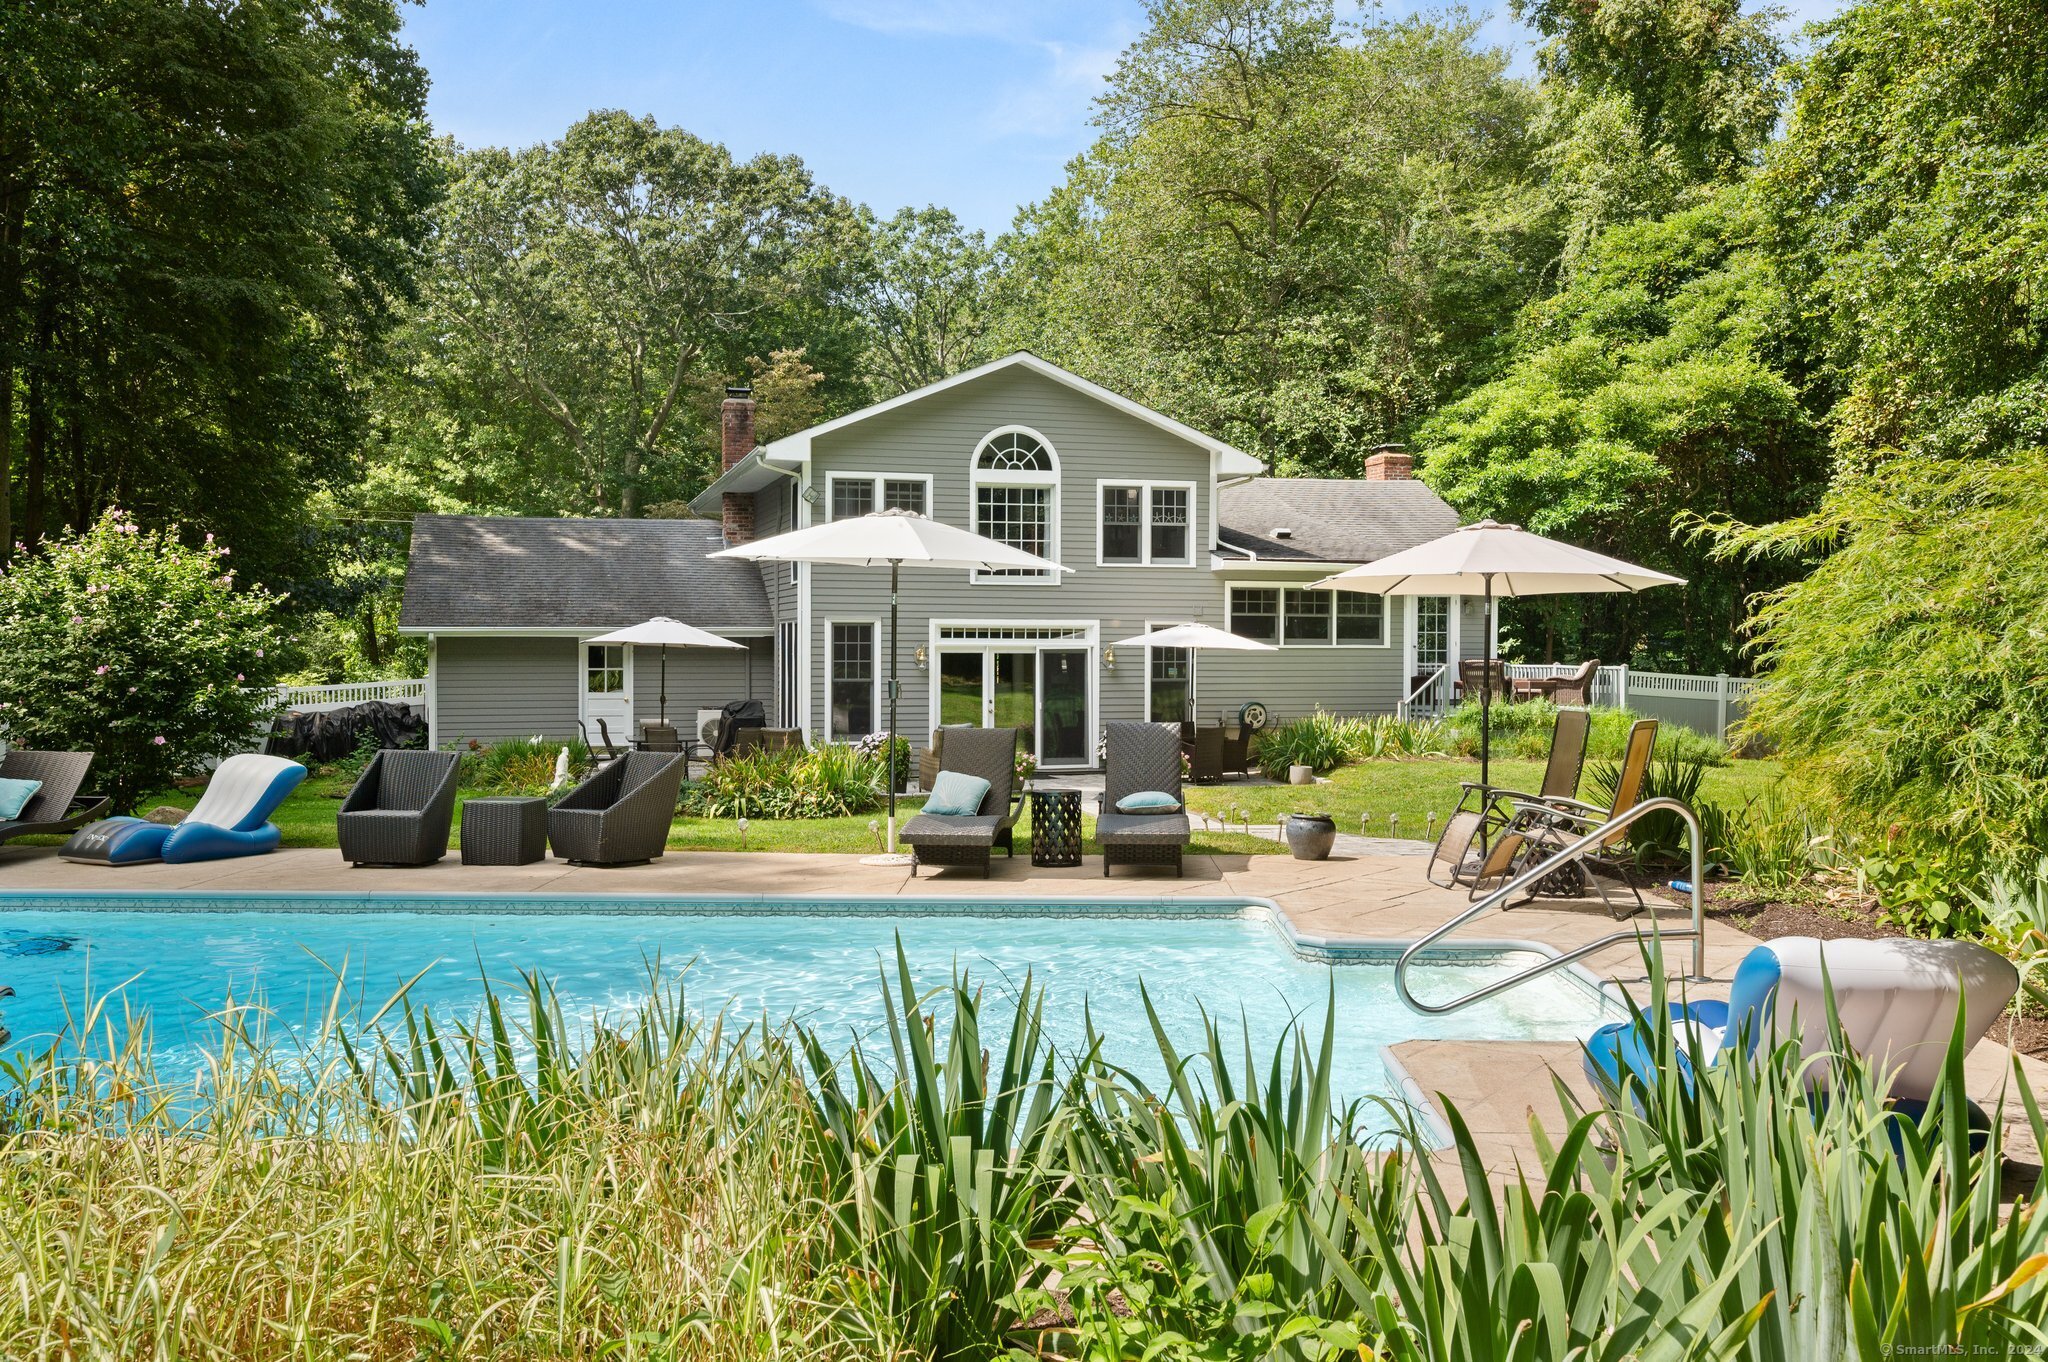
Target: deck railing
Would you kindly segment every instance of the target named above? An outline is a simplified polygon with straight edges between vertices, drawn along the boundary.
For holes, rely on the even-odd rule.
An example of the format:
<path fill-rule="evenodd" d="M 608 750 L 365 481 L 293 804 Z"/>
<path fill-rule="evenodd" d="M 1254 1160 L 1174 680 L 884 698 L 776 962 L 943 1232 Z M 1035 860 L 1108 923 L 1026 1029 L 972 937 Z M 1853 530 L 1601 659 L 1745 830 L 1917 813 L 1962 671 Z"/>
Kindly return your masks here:
<path fill-rule="evenodd" d="M 277 688 L 277 707 L 281 709 L 312 710 L 334 709 L 372 701 L 420 703 L 426 699 L 426 681 L 420 678 L 304 686 L 281 686 Z"/>

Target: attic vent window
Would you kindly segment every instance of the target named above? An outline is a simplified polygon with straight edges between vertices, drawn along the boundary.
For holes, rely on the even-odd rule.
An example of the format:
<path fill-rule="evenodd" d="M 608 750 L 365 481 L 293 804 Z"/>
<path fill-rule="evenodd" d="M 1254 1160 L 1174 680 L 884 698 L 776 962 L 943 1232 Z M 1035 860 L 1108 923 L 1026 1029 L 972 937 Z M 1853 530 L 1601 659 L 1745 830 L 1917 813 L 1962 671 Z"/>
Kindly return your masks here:
<path fill-rule="evenodd" d="M 1276 527 L 1272 532 L 1272 537 L 1276 540 L 1287 540 L 1292 538 L 1294 531 L 1288 527 Z"/>

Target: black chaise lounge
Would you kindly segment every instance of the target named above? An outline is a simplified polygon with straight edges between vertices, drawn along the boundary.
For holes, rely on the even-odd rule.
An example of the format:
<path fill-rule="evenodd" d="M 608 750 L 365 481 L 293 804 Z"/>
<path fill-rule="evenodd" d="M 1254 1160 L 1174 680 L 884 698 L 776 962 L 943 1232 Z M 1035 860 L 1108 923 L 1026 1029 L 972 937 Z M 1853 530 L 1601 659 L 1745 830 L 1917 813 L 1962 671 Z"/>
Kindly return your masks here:
<path fill-rule="evenodd" d="M 987 879 L 993 850 L 997 845 L 1014 857 L 1013 829 L 1021 811 L 1022 795 L 1015 791 L 1015 769 L 1019 730 L 1012 728 L 954 729 L 947 733 L 941 769 L 987 779 L 989 787 L 974 815 L 939 815 L 920 813 L 904 826 L 900 839 L 913 847 L 913 877 L 919 866 L 977 866 Z"/>
<path fill-rule="evenodd" d="M 630 752 L 608 763 L 571 790 L 548 813 L 548 839 L 556 855 L 574 864 L 598 866 L 640 865 L 664 854 L 683 778 L 685 757 L 680 753 Z"/>
<path fill-rule="evenodd" d="M 0 822 L 0 844 L 21 836 L 68 834 L 100 818 L 110 806 L 110 798 L 80 792 L 94 755 L 90 752 L 66 752 L 13 749 L 0 756 L 0 778 L 41 781 L 41 786 L 13 820 Z"/>
<path fill-rule="evenodd" d="M 455 804 L 460 756 L 453 752 L 385 749 L 377 752 L 344 800 L 337 818 L 338 841 L 343 858 L 354 865 L 423 866 L 437 862 L 447 854 Z"/>
<path fill-rule="evenodd" d="M 1184 853 L 1191 839 L 1191 825 L 1183 808 L 1124 813 L 1118 810 L 1119 801 L 1146 791 L 1171 795 L 1178 804 L 1182 798 L 1182 769 L 1180 735 L 1177 726 L 1119 720 L 1107 726 L 1104 787 L 1095 830 L 1102 850 L 1105 878 L 1113 865 L 1171 865 L 1176 876 L 1182 873 Z"/>

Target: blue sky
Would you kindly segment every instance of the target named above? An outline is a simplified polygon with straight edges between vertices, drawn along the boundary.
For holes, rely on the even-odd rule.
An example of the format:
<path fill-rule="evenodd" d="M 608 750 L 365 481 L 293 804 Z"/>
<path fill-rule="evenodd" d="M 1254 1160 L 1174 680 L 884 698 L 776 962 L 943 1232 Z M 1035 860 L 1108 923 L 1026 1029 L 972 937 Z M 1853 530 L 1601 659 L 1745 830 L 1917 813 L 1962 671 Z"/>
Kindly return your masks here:
<path fill-rule="evenodd" d="M 884 213 L 904 205 L 942 204 L 991 234 L 1007 226 L 1018 205 L 1041 196 L 1062 178 L 1063 164 L 1090 142 L 1090 101 L 1143 20 L 1138 0 L 756 0 L 746 3 L 669 0 L 428 0 L 407 12 L 406 32 L 434 80 L 429 106 L 437 129 L 467 145 L 525 145 L 551 139 L 592 107 L 618 107 L 688 129 L 745 155 L 763 151 L 798 154 L 823 183 Z M 1482 31 L 1528 65 L 1528 36 L 1500 7 Z M 1795 0 L 1792 8 L 1806 19 L 1831 10 L 1840 0 Z M 1387 14 L 1425 8 L 1411 0 L 1392 0 Z"/>

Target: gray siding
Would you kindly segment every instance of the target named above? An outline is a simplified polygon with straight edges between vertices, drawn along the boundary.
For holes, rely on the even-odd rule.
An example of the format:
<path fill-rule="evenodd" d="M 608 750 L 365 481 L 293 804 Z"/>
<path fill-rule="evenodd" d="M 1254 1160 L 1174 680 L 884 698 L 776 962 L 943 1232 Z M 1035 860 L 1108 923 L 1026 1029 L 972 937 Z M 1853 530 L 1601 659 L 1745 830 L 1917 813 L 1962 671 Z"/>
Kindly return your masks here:
<path fill-rule="evenodd" d="M 746 638 L 747 650 L 669 648 L 667 655 L 667 717 L 684 735 L 690 735 L 698 708 L 716 708 L 732 700 L 759 699 L 766 703 L 772 699 L 773 681 L 771 644 L 767 638 Z M 634 651 L 633 693 L 635 718 L 642 723 L 657 721 L 660 709 L 662 661 L 659 648 L 637 647 Z"/>
<path fill-rule="evenodd" d="M 1001 426 L 1024 425 L 1043 435 L 1060 460 L 1059 559 L 1073 570 L 1054 585 L 973 582 L 963 573 L 905 570 L 902 593 L 902 729 L 921 744 L 931 723 L 928 685 L 936 659 L 921 671 L 911 662 L 916 648 L 930 645 L 932 621 L 1095 623 L 1098 648 L 1157 624 L 1193 620 L 1225 625 L 1224 574 L 1209 567 L 1213 513 L 1208 452 L 1044 377 L 1021 370 L 1007 370 L 821 437 L 813 444 L 810 482 L 821 497 L 813 515 L 826 515 L 828 478 L 834 472 L 929 474 L 934 517 L 963 527 L 971 524 L 970 461 L 983 438 Z M 1204 717 L 1258 698 L 1283 718 L 1322 706 L 1349 713 L 1391 709 L 1399 698 L 1403 655 L 1398 607 L 1390 610 L 1390 646 L 1372 649 L 1287 649 L 1276 655 L 1209 654 L 1198 662 L 1199 702 Z M 1097 481 L 1103 479 L 1194 483 L 1193 567 L 1097 567 Z M 829 714 L 825 691 L 827 626 L 833 621 L 884 620 L 880 647 L 886 651 L 887 570 L 813 567 L 811 573 L 810 700 L 813 731 L 821 732 Z M 1098 702 L 1094 723 L 1143 717 L 1145 685 L 1142 651 L 1120 649 L 1114 672 L 1097 666 Z M 763 512 L 776 497 L 772 490 L 756 499 Z M 1321 575 L 1306 569 L 1297 581 Z"/>
<path fill-rule="evenodd" d="M 436 640 L 434 670 L 436 732 L 442 745 L 472 739 L 484 742 L 540 735 L 557 742 L 578 738 L 581 667 L 578 640 L 560 636 L 443 636 Z M 768 698 L 772 689 L 771 653 L 768 639 L 747 639 L 748 651 L 670 649 L 668 654 L 667 687 L 669 720 L 687 731 L 698 708 L 716 707 L 736 698 Z M 634 712 L 641 721 L 654 721 L 659 711 L 661 664 L 658 649 L 635 649 Z"/>
<path fill-rule="evenodd" d="M 576 639 L 564 637 L 475 637 L 442 635 L 435 641 L 433 671 L 436 735 L 443 745 L 471 739 L 487 742 L 539 734 L 558 742 L 577 737 L 579 675 Z"/>

